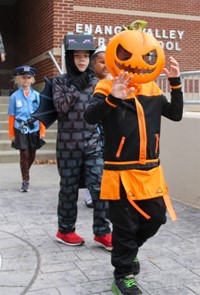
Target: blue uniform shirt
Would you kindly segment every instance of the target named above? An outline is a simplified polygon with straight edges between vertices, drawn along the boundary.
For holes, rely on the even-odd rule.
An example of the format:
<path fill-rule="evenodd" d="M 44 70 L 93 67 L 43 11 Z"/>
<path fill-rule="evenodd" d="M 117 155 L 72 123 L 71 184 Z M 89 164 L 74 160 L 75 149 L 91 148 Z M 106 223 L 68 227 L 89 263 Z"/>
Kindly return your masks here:
<path fill-rule="evenodd" d="M 28 119 L 32 118 L 31 117 L 30 115 L 37 109 L 39 105 L 40 99 L 39 93 L 31 88 L 27 98 L 24 94 L 24 91 L 22 87 L 21 87 L 11 95 L 10 98 L 9 106 L 8 111 L 8 115 L 10 115 L 15 116 L 15 120 L 14 127 L 19 130 L 21 130 L 21 124 L 22 122 L 27 123 Z M 40 129 L 39 125 L 39 121 L 35 121 L 37 122 L 34 122 L 34 128 L 32 129 L 28 126 L 27 125 L 28 130 L 28 134 L 39 130 Z"/>

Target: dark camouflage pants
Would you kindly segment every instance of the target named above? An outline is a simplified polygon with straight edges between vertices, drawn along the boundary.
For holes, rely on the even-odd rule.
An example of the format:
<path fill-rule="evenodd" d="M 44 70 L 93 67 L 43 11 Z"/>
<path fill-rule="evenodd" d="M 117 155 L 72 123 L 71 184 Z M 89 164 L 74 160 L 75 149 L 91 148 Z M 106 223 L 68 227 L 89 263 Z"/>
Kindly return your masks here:
<path fill-rule="evenodd" d="M 67 151 L 65 150 L 57 151 L 57 163 L 60 176 L 60 186 L 58 208 L 58 222 L 59 230 L 64 233 L 70 233 L 75 231 L 75 225 L 77 218 L 77 206 L 80 178 L 83 173 L 86 187 L 89 189 L 93 202 L 94 209 L 93 214 L 93 232 L 95 235 L 102 236 L 111 232 L 109 226 L 109 222 L 106 217 L 108 214 L 108 202 L 100 200 L 100 186 L 101 182 L 103 165 L 102 152 L 100 147 L 92 150 L 71 150 Z"/>

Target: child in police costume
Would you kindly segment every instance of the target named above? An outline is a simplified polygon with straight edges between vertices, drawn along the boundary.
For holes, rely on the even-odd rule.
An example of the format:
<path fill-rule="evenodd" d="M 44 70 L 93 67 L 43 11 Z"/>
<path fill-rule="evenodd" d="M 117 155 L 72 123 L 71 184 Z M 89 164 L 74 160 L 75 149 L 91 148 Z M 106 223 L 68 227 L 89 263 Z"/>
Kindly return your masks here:
<path fill-rule="evenodd" d="M 119 74 L 115 76 L 113 80 L 100 80 L 95 88 L 92 102 L 84 114 L 85 120 L 90 124 L 96 124 L 102 122 L 104 133 L 104 169 L 101 186 L 101 198 L 109 200 L 109 218 L 113 225 L 112 239 L 113 245 L 111 256 L 111 261 L 114 268 L 114 280 L 112 286 L 113 293 L 120 295 L 138 295 L 143 294 L 135 280 L 135 276 L 140 270 L 140 264 L 137 256 L 139 248 L 151 237 L 155 235 L 162 224 L 166 223 L 166 207 L 174 220 L 175 215 L 167 194 L 168 190 L 163 176 L 159 158 L 159 142 L 161 115 L 173 121 L 181 121 L 183 109 L 183 96 L 181 88 L 180 72 L 178 62 L 171 56 L 169 62 L 169 71 L 166 67 L 164 71 L 169 80 L 171 91 L 171 102 L 164 96 L 154 81 L 134 86 L 130 86 L 133 74 L 119 67 Z M 132 57 L 131 52 L 124 49 L 118 38 L 117 56 L 119 60 L 124 62 Z M 139 70 L 137 66 L 135 75 L 139 75 Z M 132 68 L 129 62 L 127 67 Z M 134 40 L 131 41 L 134 47 Z M 114 42 L 114 38 L 109 42 Z M 130 37 L 127 42 L 131 42 Z M 149 58 L 148 56 L 142 58 Z"/>
<path fill-rule="evenodd" d="M 83 117 L 85 111 L 91 100 L 94 88 L 98 80 L 95 76 L 92 68 L 90 58 L 94 50 L 93 39 L 91 35 L 76 35 L 68 34 L 64 38 L 66 67 L 67 73 L 53 79 L 53 99 L 55 108 L 58 114 L 58 119 L 57 142 L 56 149 L 58 170 L 60 177 L 60 185 L 59 198 L 57 210 L 58 218 L 58 230 L 56 236 L 56 240 L 67 245 L 77 246 L 85 244 L 85 240 L 76 233 L 77 206 L 81 175 L 84 175 L 85 184 L 91 194 L 94 209 L 93 226 L 94 240 L 100 245 L 104 247 L 108 250 L 112 250 L 112 239 L 109 221 L 106 218 L 108 207 L 108 202 L 100 199 L 100 186 L 103 168 L 103 162 L 102 149 L 100 145 L 100 138 L 97 129 L 97 124 L 91 125 L 87 124 Z"/>
<path fill-rule="evenodd" d="M 15 68 L 15 76 L 14 80 L 15 84 L 19 87 L 10 97 L 8 112 L 9 126 L 9 136 L 12 142 L 12 147 L 20 151 L 20 165 L 22 177 L 22 185 L 20 191 L 23 192 L 28 192 L 29 190 L 30 169 L 35 159 L 37 149 L 41 148 L 45 143 L 43 139 L 45 135 L 45 128 L 42 123 L 31 118 L 31 114 L 38 108 L 40 102 L 40 98 L 39 93 L 32 88 L 32 86 L 35 82 L 35 76 L 36 72 L 35 68 L 26 65 Z"/>

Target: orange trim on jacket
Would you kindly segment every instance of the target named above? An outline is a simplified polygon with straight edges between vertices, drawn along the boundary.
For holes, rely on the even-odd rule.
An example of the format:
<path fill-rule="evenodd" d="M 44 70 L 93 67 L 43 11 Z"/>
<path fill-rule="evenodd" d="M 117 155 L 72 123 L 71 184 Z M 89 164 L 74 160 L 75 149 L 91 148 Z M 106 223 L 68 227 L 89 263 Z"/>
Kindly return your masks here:
<path fill-rule="evenodd" d="M 130 94 L 127 98 L 128 99 L 133 98 L 134 95 L 156 96 L 163 94 L 162 93 L 162 92 L 158 85 L 153 81 L 148 83 L 137 85 L 136 86 L 135 91 L 131 93 Z M 106 96 L 106 97 L 111 93 L 113 80 L 109 80 L 103 79 L 98 82 L 94 90 L 94 91 L 93 95 L 97 93 L 100 93 Z"/>
<path fill-rule="evenodd" d="M 41 121 L 39 122 L 40 128 L 40 133 L 39 131 L 40 135 L 46 136 L 45 135 L 46 129 L 43 123 Z"/>
<path fill-rule="evenodd" d="M 93 96 L 95 93 L 99 93 L 103 94 L 107 97 L 110 93 L 112 89 L 112 86 L 113 80 L 109 80 L 103 79 L 104 80 L 100 80 L 97 84 L 94 90 Z"/>
<path fill-rule="evenodd" d="M 9 136 L 10 138 L 15 136 L 14 127 L 15 116 L 11 115 L 9 115 L 8 118 L 8 128 Z"/>
<path fill-rule="evenodd" d="M 123 147 L 125 141 L 125 137 L 123 136 L 121 139 L 118 149 L 116 155 L 117 158 L 119 158 Z"/>
<path fill-rule="evenodd" d="M 147 143 L 146 128 L 144 112 L 142 107 L 137 98 L 135 98 L 136 107 L 138 119 L 139 128 L 140 142 L 140 148 L 139 159 L 139 163 L 144 164 L 146 164 L 146 157 Z"/>
<path fill-rule="evenodd" d="M 171 88 L 174 89 L 178 89 L 182 87 L 181 83 L 180 85 L 174 86 L 170 85 Z"/>
<path fill-rule="evenodd" d="M 122 165 L 140 164 L 141 163 L 137 160 L 135 161 L 123 161 L 125 162 L 121 161 L 120 162 L 108 161 L 104 161 L 104 164 L 117 165 L 121 166 Z M 146 160 L 146 163 L 156 163 L 160 160 L 158 159 L 150 159 Z"/>

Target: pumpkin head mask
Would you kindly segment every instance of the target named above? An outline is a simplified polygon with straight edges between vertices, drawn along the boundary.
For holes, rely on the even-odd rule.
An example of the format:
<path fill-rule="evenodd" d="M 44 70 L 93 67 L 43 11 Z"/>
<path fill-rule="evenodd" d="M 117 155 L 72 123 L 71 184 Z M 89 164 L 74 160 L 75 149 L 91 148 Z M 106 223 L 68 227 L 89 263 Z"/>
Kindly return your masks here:
<path fill-rule="evenodd" d="M 125 71 L 129 72 L 132 76 L 130 86 L 134 86 L 135 84 L 139 84 L 146 83 L 152 81 L 158 77 L 161 73 L 163 69 L 165 62 L 165 58 L 163 49 L 157 39 L 151 35 L 141 30 L 147 25 L 147 22 L 137 20 L 128 27 L 123 27 L 121 32 L 117 34 L 109 41 L 106 52 L 105 59 L 106 65 L 110 73 L 115 77 L 119 75 L 120 71 Z M 138 29 L 133 28 L 136 25 L 138 25 Z"/>

